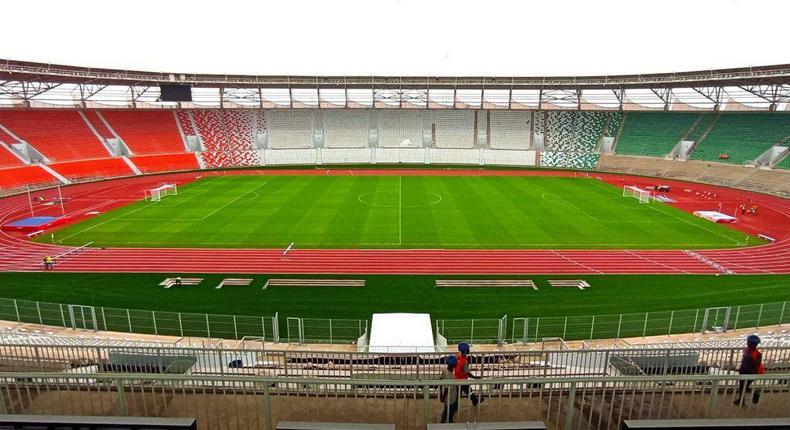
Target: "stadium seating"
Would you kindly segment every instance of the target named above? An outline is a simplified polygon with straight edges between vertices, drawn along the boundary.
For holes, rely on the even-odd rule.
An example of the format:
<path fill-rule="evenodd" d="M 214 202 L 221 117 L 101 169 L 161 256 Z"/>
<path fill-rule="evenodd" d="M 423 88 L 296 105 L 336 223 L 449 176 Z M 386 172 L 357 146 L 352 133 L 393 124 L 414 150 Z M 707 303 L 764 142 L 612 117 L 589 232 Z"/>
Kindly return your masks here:
<path fill-rule="evenodd" d="M 414 148 L 422 147 L 421 135 L 423 128 L 423 113 L 419 111 L 397 110 L 391 111 L 382 111 L 379 116 L 379 146 L 397 148 L 395 147 Z"/>
<path fill-rule="evenodd" d="M 83 112 L 83 113 L 93 127 L 100 136 L 106 139 L 116 138 L 112 132 L 106 125 L 99 115 L 98 111 L 88 110 Z"/>
<path fill-rule="evenodd" d="M 540 165 L 544 167 L 569 168 L 574 169 L 582 169 L 587 170 L 596 168 L 599 160 L 599 154 L 593 153 L 554 151 L 543 151 L 540 157 Z"/>
<path fill-rule="evenodd" d="M 347 110 L 349 109 L 335 110 L 332 109 L 323 111 L 322 117 L 325 133 L 325 147 L 330 148 L 364 148 L 368 146 L 369 124 L 369 119 L 370 111 L 366 110 Z"/>
<path fill-rule="evenodd" d="M 513 150 L 490 150 L 484 152 L 484 165 L 523 166 L 535 166 L 535 151 Z"/>
<path fill-rule="evenodd" d="M 290 149 L 311 148 L 314 146 L 313 141 L 313 111 L 308 109 L 286 110 L 287 109 L 266 111 L 266 124 L 268 128 L 269 140 L 269 148 L 276 149 Z"/>
<path fill-rule="evenodd" d="M 425 160 L 427 148 L 377 148 L 375 152 L 375 161 L 379 164 L 396 164 L 400 163 L 413 164 L 421 164 L 425 163 Z"/>
<path fill-rule="evenodd" d="M 154 173 L 170 171 L 199 169 L 199 165 L 195 153 L 181 153 L 179 154 L 166 154 L 131 157 L 132 161 L 142 173 Z"/>
<path fill-rule="evenodd" d="M 718 120 L 720 116 L 718 113 L 704 113 L 695 123 L 688 132 L 686 139 L 692 141 L 697 141 L 704 137 L 706 131 L 710 129 L 715 125 Z"/>
<path fill-rule="evenodd" d="M 102 111 L 101 113 L 110 125 L 126 144 L 134 155 L 169 154 L 185 151 L 185 145 L 177 127 L 173 112 L 169 111 L 118 110 L 116 111 Z"/>
<path fill-rule="evenodd" d="M 715 161 L 739 164 L 743 164 L 753 160 L 774 145 L 790 137 L 790 114 L 782 113 L 730 113 L 721 114 L 714 128 L 697 145 L 691 155 L 692 159 Z M 720 159 L 720 154 L 727 154 L 730 158 Z"/>
<path fill-rule="evenodd" d="M 201 136 L 205 150 L 200 154 L 207 168 L 224 167 L 234 167 L 258 165 L 261 163 L 260 154 L 255 149 L 256 134 L 266 132 L 266 124 L 263 110 L 250 111 L 246 110 L 195 110 L 188 112 L 179 112 L 179 120 L 187 134 L 197 133 Z"/>
<path fill-rule="evenodd" d="M 316 156 L 317 152 L 313 149 L 294 149 L 290 150 L 269 150 L 265 151 L 264 156 L 265 163 L 268 165 L 309 165 L 316 164 L 317 160 Z"/>
<path fill-rule="evenodd" d="M 58 173 L 70 180 L 99 179 L 112 177 L 129 176 L 134 174 L 130 167 L 120 158 L 109 159 L 89 160 L 66 162 L 52 164 L 48 165 Z"/>
<path fill-rule="evenodd" d="M 435 127 L 435 147 L 440 148 L 472 148 L 474 145 L 474 111 L 462 110 L 437 110 L 433 112 L 433 119 Z"/>
<path fill-rule="evenodd" d="M 530 141 L 530 130 L 531 112 L 527 111 L 492 111 L 489 113 L 490 123 L 490 147 L 493 149 L 528 149 Z"/>
<path fill-rule="evenodd" d="M 25 165 L 20 159 L 10 152 L 11 151 L 2 145 L 0 145 L 0 168 L 7 167 L 12 167 Z M 2 136 L 0 136 L 0 140 L 3 140 Z"/>
<path fill-rule="evenodd" d="M 322 164 L 368 164 L 371 160 L 371 148 L 355 148 L 337 149 L 323 148 L 320 155 Z"/>
<path fill-rule="evenodd" d="M 34 147 L 52 162 L 105 158 L 110 157 L 110 153 L 88 127 L 78 110 L 0 110 L 0 123 L 22 139 Z"/>
<path fill-rule="evenodd" d="M 21 187 L 28 185 L 32 186 L 46 184 L 61 183 L 57 179 L 39 166 L 26 166 L 22 167 L 7 168 L 0 170 L 0 189 L 11 189 Z"/>
<path fill-rule="evenodd" d="M 568 152 L 583 152 L 590 153 L 596 150 L 606 122 L 607 113 L 603 112 L 557 111 L 537 113 L 535 122 L 543 122 L 544 116 L 546 125 L 544 146 L 547 151 Z"/>
<path fill-rule="evenodd" d="M 625 120 L 616 149 L 617 154 L 662 157 L 666 156 L 684 136 L 689 129 L 700 119 L 700 115 L 691 113 L 655 112 L 630 112 L 625 116 Z"/>
<path fill-rule="evenodd" d="M 784 169 L 790 170 L 790 156 L 788 156 L 780 162 L 775 168 Z"/>
<path fill-rule="evenodd" d="M 435 164 L 480 164 L 480 149 L 461 149 L 455 148 L 451 149 L 441 148 L 435 148 L 430 151 L 430 163 Z"/>

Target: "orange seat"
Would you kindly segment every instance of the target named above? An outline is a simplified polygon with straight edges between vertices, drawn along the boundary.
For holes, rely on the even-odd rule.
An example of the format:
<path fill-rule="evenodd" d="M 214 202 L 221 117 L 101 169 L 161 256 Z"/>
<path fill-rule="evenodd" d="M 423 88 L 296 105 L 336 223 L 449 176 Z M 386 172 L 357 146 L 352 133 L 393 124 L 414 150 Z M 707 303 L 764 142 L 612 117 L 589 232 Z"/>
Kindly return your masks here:
<path fill-rule="evenodd" d="M 109 158 L 110 154 L 99 139 L 90 129 L 76 110 L 52 110 L 48 109 L 40 110 L 15 110 L 0 110 L 0 123 L 22 139 L 34 147 L 52 162 L 105 158 Z"/>
<path fill-rule="evenodd" d="M 195 153 L 181 153 L 179 154 L 165 154 L 150 156 L 140 156 L 130 158 L 142 173 L 154 173 L 181 170 L 194 170 L 200 168 Z"/>
<path fill-rule="evenodd" d="M 58 163 L 49 165 L 50 167 L 63 176 L 71 180 L 81 180 L 93 178 L 97 179 L 124 176 L 129 176 L 134 174 L 130 167 L 120 158 L 110 159 L 86 160 L 81 161 Z"/>
<path fill-rule="evenodd" d="M 0 169 L 0 189 L 7 190 L 17 188 L 21 188 L 27 185 L 58 184 L 61 182 L 51 175 L 45 170 L 38 166 L 25 166 L 20 167 Z"/>
<path fill-rule="evenodd" d="M 179 131 L 172 111 L 158 111 L 130 110 L 128 111 L 102 111 L 101 113 L 110 125 L 126 144 L 134 155 L 165 154 L 171 154 L 185 151 L 184 143 Z"/>

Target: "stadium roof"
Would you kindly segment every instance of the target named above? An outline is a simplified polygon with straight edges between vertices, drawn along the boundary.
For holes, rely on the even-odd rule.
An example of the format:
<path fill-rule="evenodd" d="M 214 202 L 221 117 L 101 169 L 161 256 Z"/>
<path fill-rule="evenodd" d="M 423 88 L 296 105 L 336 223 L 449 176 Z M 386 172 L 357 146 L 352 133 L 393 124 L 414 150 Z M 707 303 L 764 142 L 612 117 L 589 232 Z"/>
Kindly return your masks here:
<path fill-rule="evenodd" d="M 182 84 L 199 87 L 268 88 L 315 88 L 319 87 L 356 88 L 388 87 L 422 89 L 426 88 L 465 89 L 500 88 L 545 89 L 684 88 L 753 85 L 790 85 L 790 64 L 671 73 L 599 76 L 511 77 L 491 77 L 371 76 L 292 76 L 199 74 L 180 72 L 155 72 L 70 66 L 10 60 L 0 60 L 0 79 L 17 81 L 135 86 L 139 85 Z"/>
<path fill-rule="evenodd" d="M 0 107 L 145 108 L 352 108 L 560 109 L 581 110 L 615 109 L 626 110 L 790 110 L 790 64 L 670 73 L 600 76 L 515 77 L 385 76 L 318 76 L 228 75 L 141 71 L 71 66 L 0 59 Z M 177 84 L 191 87 L 191 101 L 178 103 L 162 100 L 160 85 Z"/>

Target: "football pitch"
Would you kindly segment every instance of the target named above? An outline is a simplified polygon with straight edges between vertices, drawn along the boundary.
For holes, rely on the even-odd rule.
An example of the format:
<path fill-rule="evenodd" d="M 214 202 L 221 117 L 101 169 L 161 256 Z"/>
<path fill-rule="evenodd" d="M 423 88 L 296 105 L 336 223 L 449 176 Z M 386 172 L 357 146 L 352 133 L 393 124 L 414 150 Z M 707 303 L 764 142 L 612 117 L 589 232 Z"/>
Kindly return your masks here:
<path fill-rule="evenodd" d="M 102 214 L 55 232 L 54 239 L 58 244 L 80 245 L 90 242 L 95 246 L 146 247 L 286 248 L 292 241 L 297 248 L 619 248 L 707 248 L 743 246 L 746 234 L 704 220 L 662 203 L 640 204 L 636 199 L 623 197 L 621 189 L 592 178 L 492 176 L 239 176 L 208 177 L 180 187 L 177 194 L 156 202 L 141 201 Z M 51 237 L 37 239 L 48 243 Z"/>

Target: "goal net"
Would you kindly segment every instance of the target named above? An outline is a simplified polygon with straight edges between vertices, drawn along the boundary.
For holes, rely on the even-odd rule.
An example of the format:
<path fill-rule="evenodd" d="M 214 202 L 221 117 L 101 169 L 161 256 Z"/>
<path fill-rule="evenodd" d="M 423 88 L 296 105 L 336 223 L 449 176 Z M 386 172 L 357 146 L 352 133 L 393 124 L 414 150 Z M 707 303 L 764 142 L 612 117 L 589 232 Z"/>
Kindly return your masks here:
<path fill-rule="evenodd" d="M 165 184 L 158 187 L 148 190 L 148 201 L 161 201 L 162 197 L 173 195 L 177 195 L 177 188 L 176 184 Z"/>
<path fill-rule="evenodd" d="M 639 200 L 639 203 L 644 204 L 649 203 L 653 197 L 651 191 L 647 190 L 634 186 L 623 186 L 623 197 L 629 197 L 634 198 Z"/>

